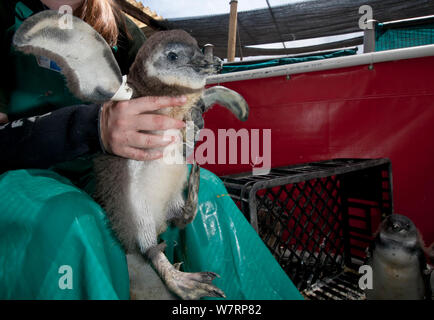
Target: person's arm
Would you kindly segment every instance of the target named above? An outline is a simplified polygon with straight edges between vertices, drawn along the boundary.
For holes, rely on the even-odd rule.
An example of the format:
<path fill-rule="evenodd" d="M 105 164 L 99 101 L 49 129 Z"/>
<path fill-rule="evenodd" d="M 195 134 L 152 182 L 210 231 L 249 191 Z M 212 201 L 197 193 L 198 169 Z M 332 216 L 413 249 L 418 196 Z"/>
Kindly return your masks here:
<path fill-rule="evenodd" d="M 102 108 L 98 105 L 88 105 L 66 107 L 45 115 L 17 120 L 6 124 L 0 124 L 0 172 L 13 169 L 32 168 L 46 168 L 57 163 L 72 160 L 78 157 L 106 150 L 110 154 L 139 161 L 159 159 L 163 156 L 162 151 L 156 151 L 151 149 L 166 146 L 175 140 L 167 141 L 164 136 L 151 134 L 145 131 L 155 131 L 184 128 L 185 122 L 167 116 L 147 113 L 164 108 L 180 106 L 186 102 L 186 97 L 144 97 L 126 101 L 105 103 Z"/>
<path fill-rule="evenodd" d="M 72 160 L 80 156 L 95 153 L 102 151 L 99 139 L 99 125 L 98 127 L 100 105 L 81 105 L 63 108 L 45 115 L 22 119 L 4 124 L 0 124 L 0 171 L 2 172 L 7 170 L 25 168 L 47 168 L 57 163 Z"/>
<path fill-rule="evenodd" d="M 57 163 L 75 159 L 80 156 L 94 153 L 104 149 L 109 153 L 139 161 L 156 159 L 162 157 L 162 153 L 151 149 L 165 146 L 171 142 L 166 141 L 163 136 L 148 134 L 143 131 L 157 131 L 184 127 L 184 123 L 166 116 L 144 113 L 185 103 L 185 99 L 158 97 L 147 97 L 116 103 L 105 103 L 99 116 L 100 107 L 95 105 L 87 106 L 74 106 L 58 110 L 44 116 L 18 120 L 5 125 L 0 124 L 0 171 L 25 168 L 46 168 Z M 144 41 L 144 36 L 138 37 L 129 39 L 124 37 L 121 41 L 117 56 L 118 63 L 123 62 L 126 70 L 134 59 L 136 52 Z M 127 40 L 135 43 L 121 43 Z M 141 32 L 136 26 L 135 32 Z"/>

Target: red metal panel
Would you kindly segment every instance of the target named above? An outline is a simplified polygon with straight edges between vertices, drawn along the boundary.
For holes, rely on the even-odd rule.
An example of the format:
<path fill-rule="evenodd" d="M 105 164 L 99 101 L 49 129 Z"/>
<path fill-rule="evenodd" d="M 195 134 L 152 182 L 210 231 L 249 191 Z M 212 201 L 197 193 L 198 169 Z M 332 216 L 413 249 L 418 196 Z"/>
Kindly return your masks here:
<path fill-rule="evenodd" d="M 290 78 L 280 77 L 225 83 L 226 87 L 236 90 L 245 97 L 251 108 L 250 119 L 245 123 L 239 123 L 226 109 L 215 107 L 205 115 L 206 127 L 215 131 L 220 128 L 272 129 L 272 167 L 342 157 L 376 158 L 387 157 L 391 159 L 393 168 L 395 211 L 409 216 L 422 232 L 427 243 L 434 242 L 434 203 L 431 198 L 434 194 L 434 151 L 432 146 L 434 135 L 434 57 L 428 57 L 376 64 L 371 71 L 367 66 L 362 66 L 295 75 Z M 252 170 L 250 165 L 217 165 L 204 165 L 204 167 L 220 175 Z"/>

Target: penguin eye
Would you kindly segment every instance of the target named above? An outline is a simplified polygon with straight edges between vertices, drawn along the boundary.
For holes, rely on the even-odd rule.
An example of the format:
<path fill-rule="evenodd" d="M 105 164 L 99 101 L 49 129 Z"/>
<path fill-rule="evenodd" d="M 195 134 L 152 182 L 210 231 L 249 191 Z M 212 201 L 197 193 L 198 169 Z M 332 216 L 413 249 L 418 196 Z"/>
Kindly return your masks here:
<path fill-rule="evenodd" d="M 177 54 L 173 52 L 169 52 L 167 56 L 168 60 L 174 62 L 172 61 L 176 61 L 178 59 L 178 55 Z"/>

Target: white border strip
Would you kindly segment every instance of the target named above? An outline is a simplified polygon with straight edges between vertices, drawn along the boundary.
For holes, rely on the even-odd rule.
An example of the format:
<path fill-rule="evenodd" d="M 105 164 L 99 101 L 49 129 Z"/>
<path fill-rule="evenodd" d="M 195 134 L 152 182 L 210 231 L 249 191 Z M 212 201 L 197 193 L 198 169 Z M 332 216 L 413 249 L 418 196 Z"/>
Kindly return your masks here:
<path fill-rule="evenodd" d="M 229 82 L 273 77 L 312 72 L 364 65 L 369 65 L 377 63 L 400 60 L 426 57 L 430 56 L 434 56 L 434 45 L 427 45 L 425 46 L 413 47 L 409 48 L 390 50 L 342 57 L 299 63 L 282 66 L 278 66 L 252 70 L 244 71 L 212 76 L 207 79 L 207 84 L 219 84 Z"/>
<path fill-rule="evenodd" d="M 415 18 L 411 18 L 398 20 L 383 22 L 382 24 L 386 26 L 395 24 L 405 22 L 416 22 L 430 19 L 434 18 L 434 15 L 427 15 L 429 16 L 424 16 Z"/>

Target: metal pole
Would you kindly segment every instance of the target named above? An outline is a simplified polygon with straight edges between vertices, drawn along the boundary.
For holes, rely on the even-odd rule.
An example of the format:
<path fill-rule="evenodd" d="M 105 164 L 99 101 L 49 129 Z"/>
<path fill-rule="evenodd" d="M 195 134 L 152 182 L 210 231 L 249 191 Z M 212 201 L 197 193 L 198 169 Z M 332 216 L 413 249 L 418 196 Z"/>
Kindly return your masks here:
<path fill-rule="evenodd" d="M 364 39 L 363 52 L 366 53 L 375 52 L 375 43 L 376 27 L 377 21 L 375 20 L 370 20 L 367 22 L 372 24 L 372 28 L 369 28 L 365 29 L 364 34 Z"/>
<path fill-rule="evenodd" d="M 231 0 L 230 3 L 231 8 L 230 9 L 229 33 L 228 38 L 228 51 L 227 56 L 228 62 L 232 62 L 235 60 L 237 31 L 237 7 L 238 1 L 236 0 Z"/>
<path fill-rule="evenodd" d="M 210 62 L 208 63 L 213 63 L 214 56 L 213 53 L 214 45 L 210 44 L 205 44 L 204 47 L 204 53 L 206 61 Z"/>

